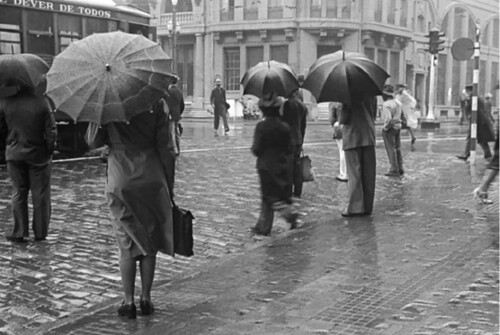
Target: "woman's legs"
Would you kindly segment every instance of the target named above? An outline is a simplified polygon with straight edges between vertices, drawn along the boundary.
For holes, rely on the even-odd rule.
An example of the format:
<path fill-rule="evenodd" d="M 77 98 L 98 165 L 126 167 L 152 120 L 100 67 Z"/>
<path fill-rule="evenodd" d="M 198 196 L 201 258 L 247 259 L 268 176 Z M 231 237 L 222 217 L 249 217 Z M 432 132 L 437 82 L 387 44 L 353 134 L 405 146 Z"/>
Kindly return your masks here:
<path fill-rule="evenodd" d="M 139 263 L 142 289 L 141 296 L 141 301 L 151 301 L 151 291 L 153 283 L 155 273 L 156 261 L 156 255 L 148 255 L 143 258 Z"/>
<path fill-rule="evenodd" d="M 132 258 L 128 258 L 124 259 L 120 259 L 119 267 L 124 291 L 124 304 L 128 305 L 134 303 L 134 290 L 135 286 L 136 266 L 136 261 Z"/>

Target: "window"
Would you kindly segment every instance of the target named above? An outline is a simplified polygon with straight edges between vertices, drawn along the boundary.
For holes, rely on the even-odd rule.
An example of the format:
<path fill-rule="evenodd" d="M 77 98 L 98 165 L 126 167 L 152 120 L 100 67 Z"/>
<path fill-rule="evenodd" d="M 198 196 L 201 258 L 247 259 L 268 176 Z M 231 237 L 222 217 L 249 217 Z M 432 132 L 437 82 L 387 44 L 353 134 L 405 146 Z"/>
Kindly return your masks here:
<path fill-rule="evenodd" d="M 391 55 L 390 64 L 390 73 L 391 77 L 390 77 L 393 84 L 397 84 L 399 83 L 401 79 L 400 72 L 400 54 L 401 53 L 392 51 L 390 54 Z"/>
<path fill-rule="evenodd" d="M 260 62 L 263 61 L 263 49 L 262 45 L 257 47 L 247 47 L 246 50 L 246 65 L 247 69 L 248 69 Z"/>
<path fill-rule="evenodd" d="M 384 0 L 376 0 L 376 3 L 374 15 L 374 20 L 378 22 L 382 22 L 383 1 Z"/>
<path fill-rule="evenodd" d="M 273 60 L 288 64 L 288 45 L 271 45 L 270 48 L 270 56 L 271 60 Z"/>
<path fill-rule="evenodd" d="M 408 21 L 408 5 L 407 0 L 401 0 L 400 17 L 400 26 L 405 27 L 407 27 Z"/>
<path fill-rule="evenodd" d="M 237 46 L 236 48 L 224 48 L 224 72 L 225 86 L 227 90 L 237 91 L 240 87 L 240 50 Z"/>
<path fill-rule="evenodd" d="M 378 49 L 377 54 L 377 62 L 375 62 L 385 70 L 388 71 L 387 68 L 387 59 L 388 55 L 387 54 L 387 50 L 382 49 Z M 389 73 L 389 74 L 393 75 L 390 73 Z"/>
<path fill-rule="evenodd" d="M 426 28 L 425 19 L 423 15 L 419 15 L 417 19 L 417 31 L 421 33 L 422 33 L 426 32 Z"/>
<path fill-rule="evenodd" d="M 257 20 L 258 18 L 258 4 L 259 4 L 258 0 L 245 0 L 244 15 L 244 20 Z"/>
<path fill-rule="evenodd" d="M 234 0 L 222 0 L 221 6 L 220 19 L 222 21 L 234 21 Z"/>
<path fill-rule="evenodd" d="M 331 0 L 326 2 L 326 16 L 329 18 L 337 18 L 338 16 L 338 0 Z"/>
<path fill-rule="evenodd" d="M 350 0 L 339 0 L 339 6 L 341 9 L 341 17 L 344 19 L 349 19 L 351 16 L 351 11 L 352 1 Z"/>
<path fill-rule="evenodd" d="M 341 46 L 339 45 L 317 45 L 317 58 L 320 58 L 321 56 L 336 52 L 336 51 L 341 50 Z"/>
<path fill-rule="evenodd" d="M 364 49 L 364 53 L 370 60 L 375 61 L 375 49 L 370 47 L 365 47 Z"/>
<path fill-rule="evenodd" d="M 108 26 L 107 21 L 102 19 L 86 18 L 86 36 L 90 35 L 94 33 L 98 33 L 107 32 L 108 30 Z"/>
<path fill-rule="evenodd" d="M 0 13 L 0 54 L 6 54 L 21 53 L 21 10 L 13 8 L 8 9 L 4 8 Z"/>
<path fill-rule="evenodd" d="M 268 18 L 271 19 L 279 19 L 283 18 L 283 6 L 284 8 L 283 0 L 268 0 Z"/>
<path fill-rule="evenodd" d="M 320 0 L 311 0 L 310 15 L 310 17 L 321 17 L 321 10 L 322 4 L 321 6 L 322 1 Z"/>
<path fill-rule="evenodd" d="M 390 24 L 394 24 L 395 22 L 396 4 L 395 5 L 396 0 L 390 0 L 389 5 L 388 11 L 387 22 Z"/>
<path fill-rule="evenodd" d="M 494 37 L 492 43 L 492 47 L 498 49 L 499 47 L 499 37 L 498 39 L 499 33 L 499 24 L 500 26 L 499 19 L 497 18 L 493 20 L 493 31 L 492 36 Z"/>
<path fill-rule="evenodd" d="M 65 15 L 60 14 L 58 17 L 59 38 L 60 48 L 59 52 L 62 51 L 68 47 L 71 42 L 78 40 L 82 38 L 82 21 L 81 17 L 77 16 Z"/>
<path fill-rule="evenodd" d="M 53 24 L 53 15 L 54 14 L 40 11 L 27 10 L 28 48 L 27 52 L 36 54 L 55 55 L 54 36 L 52 28 Z"/>

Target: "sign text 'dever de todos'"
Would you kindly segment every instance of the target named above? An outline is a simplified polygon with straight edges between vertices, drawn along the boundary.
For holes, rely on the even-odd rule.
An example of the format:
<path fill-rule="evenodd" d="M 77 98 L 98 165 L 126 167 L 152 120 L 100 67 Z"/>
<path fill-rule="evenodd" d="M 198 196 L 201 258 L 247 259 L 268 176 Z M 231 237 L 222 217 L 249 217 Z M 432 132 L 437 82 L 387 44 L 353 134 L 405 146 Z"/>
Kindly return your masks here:
<path fill-rule="evenodd" d="M 102 18 L 112 18 L 112 12 L 108 10 L 73 4 L 70 4 L 52 1 L 32 0 L 0 0 L 0 4 L 5 4 L 36 9 L 74 14 L 90 16 Z"/>

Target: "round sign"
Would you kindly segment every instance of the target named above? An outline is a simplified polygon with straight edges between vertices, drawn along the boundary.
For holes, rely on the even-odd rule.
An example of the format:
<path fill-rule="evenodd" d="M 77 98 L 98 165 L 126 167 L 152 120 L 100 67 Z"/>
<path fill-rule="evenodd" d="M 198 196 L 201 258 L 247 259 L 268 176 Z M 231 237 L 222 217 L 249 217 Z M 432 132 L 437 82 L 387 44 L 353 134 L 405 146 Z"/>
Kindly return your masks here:
<path fill-rule="evenodd" d="M 452 44 L 451 48 L 451 52 L 454 59 L 461 61 L 465 61 L 471 58 L 474 53 L 474 43 L 471 39 L 467 38 L 460 38 L 456 40 Z"/>

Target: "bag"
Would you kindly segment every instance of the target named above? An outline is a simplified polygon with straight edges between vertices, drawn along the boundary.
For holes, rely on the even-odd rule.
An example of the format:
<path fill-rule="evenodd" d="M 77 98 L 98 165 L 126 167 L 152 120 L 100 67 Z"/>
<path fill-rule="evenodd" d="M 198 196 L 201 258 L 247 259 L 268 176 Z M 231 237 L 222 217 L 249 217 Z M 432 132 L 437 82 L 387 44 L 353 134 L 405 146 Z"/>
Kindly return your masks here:
<path fill-rule="evenodd" d="M 402 112 L 401 115 L 401 125 L 402 129 L 408 129 L 409 127 L 408 128 L 408 123 L 404 112 Z"/>
<path fill-rule="evenodd" d="M 179 207 L 172 201 L 173 229 L 174 253 L 184 256 L 189 257 L 194 255 L 193 250 L 193 223 L 194 217 L 191 212 L 191 211 L 183 209 Z"/>
<path fill-rule="evenodd" d="M 333 127 L 333 139 L 338 139 L 338 140 L 342 139 L 342 126 L 337 123 L 335 123 Z"/>
<path fill-rule="evenodd" d="M 301 160 L 302 172 L 303 182 L 307 182 L 314 181 L 315 179 L 314 170 L 313 172 L 312 162 L 308 155 L 303 155 L 301 156 Z"/>

